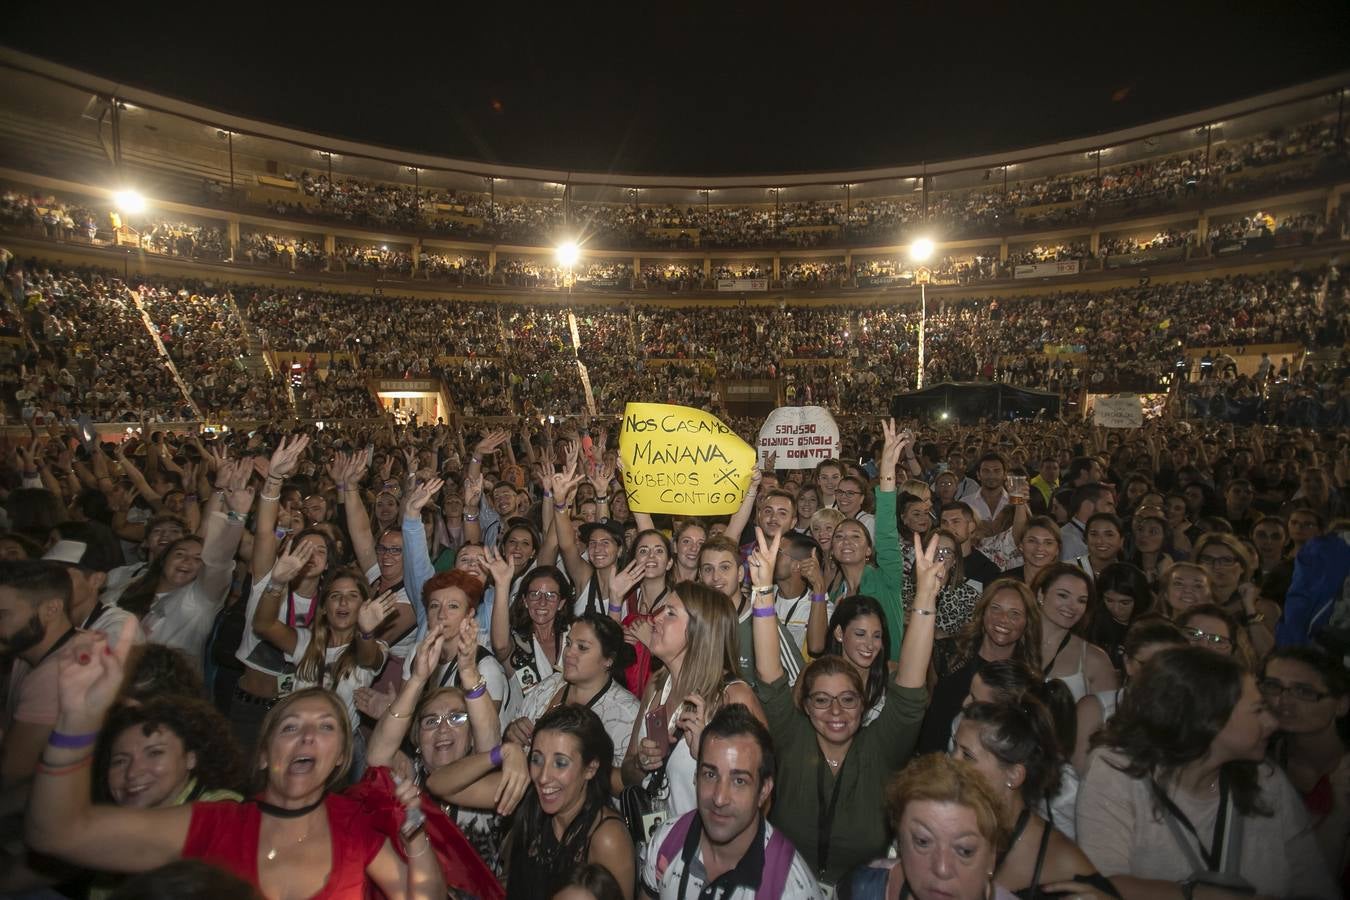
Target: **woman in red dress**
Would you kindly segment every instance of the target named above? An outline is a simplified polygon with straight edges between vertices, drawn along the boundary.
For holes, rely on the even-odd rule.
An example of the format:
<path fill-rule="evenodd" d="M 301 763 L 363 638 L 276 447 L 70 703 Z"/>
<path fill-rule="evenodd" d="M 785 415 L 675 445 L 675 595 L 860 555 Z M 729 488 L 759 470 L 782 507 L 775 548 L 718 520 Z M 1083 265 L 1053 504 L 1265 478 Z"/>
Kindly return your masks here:
<path fill-rule="evenodd" d="M 224 868 L 253 885 L 267 898 L 361 898 L 373 887 L 389 898 L 443 898 L 446 890 L 437 858 L 420 826 L 405 837 L 388 820 L 369 815 L 363 802 L 331 791 L 346 776 L 353 744 L 343 703 L 330 692 L 316 687 L 288 695 L 267 713 L 255 765 L 262 789 L 250 802 L 199 802 L 183 806 L 142 810 L 90 803 L 90 771 L 95 737 L 121 683 L 124 659 L 133 642 L 126 633 L 112 650 L 103 634 L 89 631 L 69 642 L 59 655 L 59 719 L 34 778 L 26 825 L 27 841 L 32 848 L 93 870 L 128 873 L 142 872 L 181 858 L 198 858 Z M 398 789 L 397 801 L 406 808 L 418 803 L 416 786 L 410 782 Z"/>

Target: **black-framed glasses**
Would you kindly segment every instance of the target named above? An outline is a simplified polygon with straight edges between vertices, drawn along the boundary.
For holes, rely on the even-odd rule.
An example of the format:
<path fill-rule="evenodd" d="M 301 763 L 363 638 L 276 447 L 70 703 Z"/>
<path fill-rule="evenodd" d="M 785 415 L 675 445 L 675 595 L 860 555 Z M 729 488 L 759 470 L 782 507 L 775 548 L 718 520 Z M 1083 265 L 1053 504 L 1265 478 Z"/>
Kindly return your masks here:
<path fill-rule="evenodd" d="M 1220 556 L 1202 555 L 1198 558 L 1198 562 L 1203 565 L 1207 564 L 1219 567 L 1227 568 L 1237 565 L 1239 562 L 1238 558 L 1231 556 Z"/>
<path fill-rule="evenodd" d="M 1207 643 L 1217 647 L 1231 648 L 1233 643 L 1231 638 L 1224 635 L 1207 632 L 1195 627 L 1184 627 L 1182 631 L 1190 642 L 1200 644 Z"/>
<path fill-rule="evenodd" d="M 852 491 L 836 490 L 835 495 L 838 497 L 852 498 L 850 497 L 860 497 L 863 495 L 861 491 Z"/>
<path fill-rule="evenodd" d="M 1270 702 L 1277 701 L 1287 692 L 1300 702 L 1315 703 L 1331 696 L 1330 692 L 1317 690 L 1308 685 L 1300 683 L 1286 684 L 1272 677 L 1266 677 L 1258 681 L 1258 688 L 1262 695 Z"/>
<path fill-rule="evenodd" d="M 835 702 L 844 710 L 855 710 L 862 704 L 860 694 L 850 691 L 837 695 L 830 694 L 822 691 L 817 691 L 807 695 L 807 700 L 814 709 L 821 711 L 828 710 Z"/>
<path fill-rule="evenodd" d="M 527 602 L 534 603 L 546 602 L 550 603 L 555 602 L 559 599 L 560 595 L 557 591 L 548 591 L 532 590 L 525 593 L 524 597 Z"/>
<path fill-rule="evenodd" d="M 462 726 L 468 722 L 468 712 L 454 711 L 443 714 L 429 714 L 422 717 L 420 723 L 422 730 L 433 731 L 443 723 L 453 727 Z"/>
<path fill-rule="evenodd" d="M 400 546 L 386 545 L 377 545 L 375 549 L 376 554 L 388 556 L 402 555 L 404 549 Z"/>

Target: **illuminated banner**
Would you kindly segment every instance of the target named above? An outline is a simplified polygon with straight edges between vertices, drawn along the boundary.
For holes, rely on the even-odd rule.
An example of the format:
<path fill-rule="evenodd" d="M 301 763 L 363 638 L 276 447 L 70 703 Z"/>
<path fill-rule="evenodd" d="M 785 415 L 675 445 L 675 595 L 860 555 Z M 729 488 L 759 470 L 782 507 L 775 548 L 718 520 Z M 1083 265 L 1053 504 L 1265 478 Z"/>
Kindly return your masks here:
<path fill-rule="evenodd" d="M 757 278 L 753 279 L 745 279 L 717 279 L 717 288 L 718 292 L 767 292 L 770 280 Z"/>
<path fill-rule="evenodd" d="M 1016 266 L 1014 270 L 1014 277 L 1018 279 L 1037 277 L 1070 275 L 1079 273 L 1081 266 L 1080 260 L 1063 260 L 1061 261 L 1046 262 Z"/>
<path fill-rule="evenodd" d="M 674 405 L 646 403 L 627 403 L 619 436 L 619 454 L 623 464 L 623 479 L 632 511 L 692 515 L 726 515 L 734 513 L 743 501 L 755 463 L 755 451 L 715 416 L 697 409 Z"/>
<path fill-rule="evenodd" d="M 759 433 L 758 450 L 760 465 L 764 465 L 770 455 L 776 453 L 775 469 L 799 469 L 814 468 L 819 461 L 840 457 L 840 435 L 838 426 L 828 410 L 818 406 L 801 407 L 781 407 L 773 411 L 766 419 Z"/>

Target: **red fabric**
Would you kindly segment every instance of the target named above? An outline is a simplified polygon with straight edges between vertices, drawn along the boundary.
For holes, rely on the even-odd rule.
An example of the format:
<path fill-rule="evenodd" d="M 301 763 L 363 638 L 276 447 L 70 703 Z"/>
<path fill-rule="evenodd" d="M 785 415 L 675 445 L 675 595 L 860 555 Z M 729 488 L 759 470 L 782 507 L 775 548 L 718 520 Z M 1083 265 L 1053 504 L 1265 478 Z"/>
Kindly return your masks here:
<path fill-rule="evenodd" d="M 1334 797 L 1329 776 L 1324 775 L 1309 792 L 1303 795 L 1305 807 L 1311 816 L 1317 821 L 1331 813 L 1334 805 Z"/>
<path fill-rule="evenodd" d="M 255 887 L 259 886 L 258 862 L 261 813 L 253 802 L 194 802 L 188 834 L 182 850 L 182 857 L 201 859 L 229 871 Z M 329 825 L 332 863 L 327 882 L 311 900 L 347 900 L 365 895 L 367 890 L 366 868 L 382 847 L 386 836 L 368 822 L 359 803 L 343 795 L 329 794 L 324 801 Z"/>
<path fill-rule="evenodd" d="M 652 656 L 649 648 L 639 641 L 631 645 L 635 652 L 635 661 L 625 669 L 624 676 L 628 691 L 641 698 L 652 673 Z M 652 616 L 648 614 L 642 615 L 631 613 L 623 619 L 622 625 L 626 628 L 636 621 L 651 621 Z M 630 609 L 635 606 L 636 588 L 629 594 L 628 603 Z"/>
<path fill-rule="evenodd" d="M 482 900 L 504 900 L 505 892 L 496 878 L 457 827 L 429 794 L 423 793 L 421 807 L 426 818 L 425 829 L 438 858 L 447 886 L 467 893 Z M 389 769 L 385 767 L 372 767 L 367 769 L 361 782 L 347 789 L 343 794 L 360 804 L 363 820 L 391 841 L 398 852 L 403 856 L 403 844 L 397 837 L 405 815 L 404 809 L 395 799 L 395 786 Z"/>

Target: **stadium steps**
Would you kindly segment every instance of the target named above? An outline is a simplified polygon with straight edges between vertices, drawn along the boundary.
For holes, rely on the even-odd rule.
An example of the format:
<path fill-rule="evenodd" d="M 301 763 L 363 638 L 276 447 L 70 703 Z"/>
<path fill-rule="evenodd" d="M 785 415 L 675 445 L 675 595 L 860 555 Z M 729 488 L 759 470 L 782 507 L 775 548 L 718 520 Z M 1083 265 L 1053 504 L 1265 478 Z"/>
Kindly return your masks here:
<path fill-rule="evenodd" d="M 241 361 L 250 378 L 262 382 L 269 382 L 281 377 L 289 403 L 292 411 L 298 411 L 299 406 L 291 380 L 279 374 L 267 352 L 265 344 L 257 329 L 253 327 L 234 298 L 233 293 L 227 293 L 228 300 L 238 321 L 247 346 L 247 352 Z"/>
<path fill-rule="evenodd" d="M 138 290 L 129 289 L 148 335 L 156 348 L 164 365 L 177 385 L 196 419 L 201 421 L 202 415 L 189 387 L 181 376 L 160 337 L 159 331 L 154 324 Z"/>

